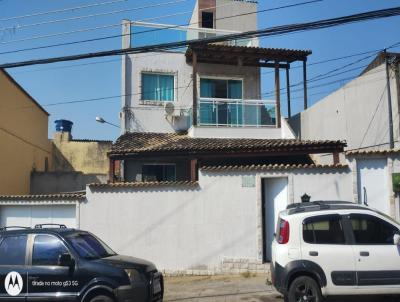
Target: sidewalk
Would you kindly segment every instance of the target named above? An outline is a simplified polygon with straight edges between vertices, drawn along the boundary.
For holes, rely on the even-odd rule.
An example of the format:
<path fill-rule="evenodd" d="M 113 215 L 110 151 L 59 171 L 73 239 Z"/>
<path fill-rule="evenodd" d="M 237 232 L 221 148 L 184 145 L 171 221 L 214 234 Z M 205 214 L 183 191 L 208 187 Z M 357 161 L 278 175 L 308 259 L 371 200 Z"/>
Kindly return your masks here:
<path fill-rule="evenodd" d="M 164 301 L 168 302 L 177 301 L 199 301 L 203 302 L 216 301 L 239 301 L 252 302 L 263 301 L 261 302 L 284 301 L 281 299 L 277 299 L 278 293 L 273 290 L 271 286 L 266 284 L 266 276 L 262 275 L 244 275 L 204 276 L 167 277 L 165 278 L 165 297 Z"/>

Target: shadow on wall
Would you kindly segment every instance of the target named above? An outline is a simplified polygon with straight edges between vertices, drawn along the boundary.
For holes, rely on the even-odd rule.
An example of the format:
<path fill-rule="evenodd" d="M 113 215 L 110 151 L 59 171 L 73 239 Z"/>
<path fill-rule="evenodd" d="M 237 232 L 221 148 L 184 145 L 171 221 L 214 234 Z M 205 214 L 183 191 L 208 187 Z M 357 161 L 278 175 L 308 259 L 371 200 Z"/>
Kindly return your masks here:
<path fill-rule="evenodd" d="M 301 139 L 301 113 L 299 113 L 295 115 L 288 119 L 287 120 L 288 123 L 292 129 L 295 135 L 298 139 Z"/>
<path fill-rule="evenodd" d="M 52 165 L 51 170 L 56 171 L 66 171 L 64 172 L 70 171 L 74 171 L 74 169 L 70 162 L 67 159 L 57 147 L 53 142 L 52 145 Z"/>
<path fill-rule="evenodd" d="M 67 192 L 73 192 L 85 190 L 87 184 L 96 183 L 106 183 L 108 178 L 108 174 L 85 174 L 81 172 L 71 171 L 59 171 L 55 172 L 31 172 L 31 181 L 30 194 L 53 194 Z"/>

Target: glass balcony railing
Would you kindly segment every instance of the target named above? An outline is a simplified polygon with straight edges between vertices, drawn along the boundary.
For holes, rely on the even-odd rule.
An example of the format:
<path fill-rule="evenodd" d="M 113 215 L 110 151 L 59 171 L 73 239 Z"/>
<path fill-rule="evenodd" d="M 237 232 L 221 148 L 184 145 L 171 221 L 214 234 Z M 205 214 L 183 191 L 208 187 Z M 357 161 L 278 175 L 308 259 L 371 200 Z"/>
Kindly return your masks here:
<path fill-rule="evenodd" d="M 163 43 L 180 42 L 200 39 L 217 37 L 225 35 L 239 33 L 238 31 L 222 30 L 216 29 L 200 28 L 196 27 L 172 25 L 133 21 L 131 24 L 131 45 L 136 47 Z M 246 46 L 257 47 L 259 46 L 259 42 L 258 38 L 249 38 L 245 39 L 242 39 L 220 42 L 218 44 L 233 46 Z M 186 51 L 186 47 L 183 47 L 175 51 Z"/>
<path fill-rule="evenodd" d="M 199 126 L 231 127 L 255 127 L 276 126 L 276 105 L 275 101 L 257 100 L 244 100 L 228 99 L 206 98 L 200 98 L 198 104 L 198 117 L 197 122 Z"/>

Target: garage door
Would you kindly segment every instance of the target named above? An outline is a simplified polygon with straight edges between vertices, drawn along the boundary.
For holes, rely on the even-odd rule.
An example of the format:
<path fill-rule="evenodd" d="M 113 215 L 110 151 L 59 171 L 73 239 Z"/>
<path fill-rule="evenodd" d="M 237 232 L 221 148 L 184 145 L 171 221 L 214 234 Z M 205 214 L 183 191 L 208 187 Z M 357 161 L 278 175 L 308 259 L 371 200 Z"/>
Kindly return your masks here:
<path fill-rule="evenodd" d="M 27 226 L 34 227 L 35 224 L 51 223 L 64 224 L 68 227 L 75 228 L 77 227 L 76 220 L 76 205 L 53 205 L 47 206 L 0 206 L 0 226 Z"/>

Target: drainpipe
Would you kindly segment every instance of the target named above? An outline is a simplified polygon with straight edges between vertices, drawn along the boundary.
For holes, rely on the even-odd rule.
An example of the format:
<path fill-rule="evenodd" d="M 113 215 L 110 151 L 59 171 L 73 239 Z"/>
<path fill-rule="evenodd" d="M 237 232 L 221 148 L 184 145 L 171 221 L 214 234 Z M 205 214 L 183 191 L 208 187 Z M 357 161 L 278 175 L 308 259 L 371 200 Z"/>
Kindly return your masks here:
<path fill-rule="evenodd" d="M 388 100 L 388 108 L 389 128 L 389 141 L 390 149 L 394 149 L 394 142 L 393 127 L 392 108 L 391 92 L 390 85 L 390 78 L 389 69 L 390 65 L 389 64 L 388 57 L 386 49 L 385 49 L 384 53 L 385 57 L 386 73 L 387 88 Z"/>

